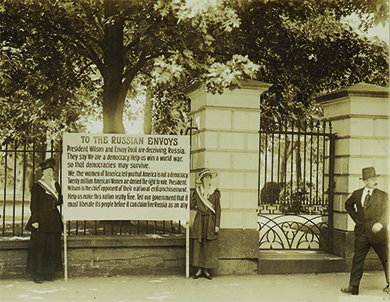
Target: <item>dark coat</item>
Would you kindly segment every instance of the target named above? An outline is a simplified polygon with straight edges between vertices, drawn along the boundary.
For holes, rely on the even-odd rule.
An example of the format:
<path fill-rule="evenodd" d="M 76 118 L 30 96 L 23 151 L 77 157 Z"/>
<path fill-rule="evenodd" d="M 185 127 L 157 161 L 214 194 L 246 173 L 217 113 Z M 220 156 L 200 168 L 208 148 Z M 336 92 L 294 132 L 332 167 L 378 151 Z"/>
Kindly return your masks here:
<path fill-rule="evenodd" d="M 31 216 L 25 228 L 30 231 L 51 232 L 62 232 L 63 226 L 61 216 L 58 210 L 57 205 L 61 205 L 63 202 L 60 186 L 58 182 L 55 182 L 55 187 L 58 193 L 59 198 L 57 200 L 45 190 L 42 186 L 37 183 L 34 184 L 31 190 L 31 205 L 30 203 Z M 39 230 L 36 229 L 31 225 L 36 222 L 40 223 L 39 224 Z"/>
<path fill-rule="evenodd" d="M 388 235 L 387 226 L 389 222 L 388 214 L 389 204 L 388 194 L 385 192 L 375 188 L 370 198 L 363 208 L 361 202 L 363 192 L 363 188 L 353 192 L 351 196 L 346 200 L 345 207 L 348 213 L 356 224 L 355 227 L 355 232 L 356 236 L 366 233 L 368 239 L 371 244 L 384 244 L 388 243 Z M 377 222 L 381 223 L 383 227 L 378 233 L 372 233 L 372 226 Z"/>
<path fill-rule="evenodd" d="M 205 239 L 210 240 L 214 240 L 218 238 L 218 233 L 215 233 L 215 227 L 220 227 L 221 212 L 220 199 L 220 190 L 216 189 L 208 198 L 209 202 L 213 205 L 215 211 L 215 215 L 207 206 L 205 206 L 195 189 L 191 197 L 190 208 L 192 209 L 196 209 L 196 214 L 195 216 L 191 233 L 191 238 Z"/>

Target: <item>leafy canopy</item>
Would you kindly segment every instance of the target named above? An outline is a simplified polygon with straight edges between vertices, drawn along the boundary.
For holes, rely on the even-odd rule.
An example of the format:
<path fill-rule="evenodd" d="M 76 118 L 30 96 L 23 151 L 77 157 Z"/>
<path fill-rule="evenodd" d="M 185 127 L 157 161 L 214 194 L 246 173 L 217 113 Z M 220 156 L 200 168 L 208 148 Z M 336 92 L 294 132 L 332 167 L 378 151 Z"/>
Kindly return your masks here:
<path fill-rule="evenodd" d="M 101 110 L 106 131 L 123 131 L 122 117 L 129 98 L 143 85 L 151 87 L 155 93 L 156 131 L 172 133 L 185 122 L 189 102 L 183 94 L 183 88 L 195 80 L 203 81 L 209 91 L 216 93 L 239 87 L 239 78 L 250 77 L 273 84 L 262 103 L 263 120 L 270 124 L 283 121 L 287 116 L 295 115 L 297 119 L 320 112 L 312 101 L 317 94 L 361 81 L 382 85 L 388 85 L 388 46 L 379 41 L 370 41 L 357 35 L 342 19 L 354 13 L 362 19 L 362 28 L 385 22 L 388 16 L 387 1 L 339 0 L 318 1 L 314 0 L 249 0 L 213 1 L 204 0 L 152 1 L 140 1 L 98 0 L 94 1 L 56 0 L 0 0 L 0 65 L 0 106 L 8 112 L 0 117 L 0 123 L 13 131 L 2 130 L 0 137 L 13 136 L 30 138 L 41 132 L 59 133 L 63 131 L 77 131 L 81 129 L 80 118 L 98 114 Z"/>

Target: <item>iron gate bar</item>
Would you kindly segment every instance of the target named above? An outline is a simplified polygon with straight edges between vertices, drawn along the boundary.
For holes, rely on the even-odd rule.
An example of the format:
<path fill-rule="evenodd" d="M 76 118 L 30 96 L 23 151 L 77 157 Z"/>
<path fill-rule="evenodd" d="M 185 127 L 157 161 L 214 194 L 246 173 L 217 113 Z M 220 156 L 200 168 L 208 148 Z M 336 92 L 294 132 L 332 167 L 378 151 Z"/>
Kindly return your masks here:
<path fill-rule="evenodd" d="M 285 145 L 284 147 L 285 159 L 287 159 L 287 148 L 288 130 L 287 126 L 285 126 Z M 284 181 L 287 185 L 287 160 L 285 160 L 284 163 Z M 285 184 L 284 189 L 284 196 L 288 196 L 286 194 L 287 190 L 287 186 Z M 286 198 L 283 198 L 283 209 L 286 205 Z"/>
<path fill-rule="evenodd" d="M 310 124 L 311 126 L 311 131 L 313 134 L 310 134 L 310 139 L 311 143 L 310 148 L 310 182 L 312 179 L 312 173 L 313 157 L 313 135 L 314 135 L 313 130 L 313 123 L 312 120 Z M 310 203 L 312 200 L 312 186 L 310 186 Z"/>
<path fill-rule="evenodd" d="M 307 140 L 307 123 L 308 122 L 304 121 L 304 166 L 303 170 L 306 171 L 306 148 L 307 144 L 306 146 Z M 305 190 L 306 190 L 306 173 L 303 173 L 303 182 Z"/>
<path fill-rule="evenodd" d="M 3 229 L 2 234 L 4 237 L 5 233 L 5 224 L 6 212 L 6 208 L 7 192 L 6 194 L 7 188 L 7 171 L 8 165 L 7 167 L 8 149 L 8 144 L 6 144 L 5 148 L 5 172 L 4 189 L 4 195 L 3 212 L 3 218 L 2 216 L 3 222 Z"/>
<path fill-rule="evenodd" d="M 294 121 L 292 121 L 292 125 L 291 126 L 292 130 L 291 139 L 291 170 L 290 177 L 291 181 L 290 192 L 291 199 L 292 199 L 293 193 L 293 170 L 294 172 L 293 166 L 294 156 L 293 158 L 294 144 Z"/>
<path fill-rule="evenodd" d="M 17 153 L 16 154 L 17 146 L 17 140 L 15 140 L 15 144 L 14 161 L 14 177 L 13 194 L 13 211 L 12 228 L 12 236 L 15 236 L 15 223 L 16 205 L 16 171 Z"/>
<path fill-rule="evenodd" d="M 21 232 L 21 236 L 23 236 L 24 230 L 23 226 L 24 224 L 24 216 L 25 198 L 25 192 L 26 174 L 26 159 L 27 153 L 26 155 L 27 143 L 25 139 L 24 141 L 23 160 L 23 176 L 22 195 L 22 209 Z"/>
<path fill-rule="evenodd" d="M 268 148 L 268 133 L 265 133 L 265 150 L 269 149 Z M 265 155 L 265 170 L 267 170 L 268 158 L 267 159 L 268 151 Z M 265 175 L 265 184 L 267 181 L 267 175 Z"/>
<path fill-rule="evenodd" d="M 258 202 L 258 206 L 260 203 L 259 204 L 260 196 L 260 177 L 258 177 L 258 182 L 257 180 L 258 188 L 258 192 L 257 196 Z M 261 147 L 261 141 L 262 134 L 260 130 L 259 133 L 259 137 L 258 146 L 259 154 L 261 151 L 259 150 L 263 149 Z M 258 156 L 258 170 L 260 174 L 261 166 L 261 156 Z M 259 125 L 259 129 L 261 129 L 261 119 L 260 117 Z"/>
<path fill-rule="evenodd" d="M 271 146 L 272 149 L 271 154 L 271 169 L 273 172 L 274 166 L 274 135 L 276 134 L 272 133 Z M 273 182 L 273 174 L 271 174 L 271 182 Z"/>
<path fill-rule="evenodd" d="M 316 183 L 318 187 L 319 171 L 319 148 L 320 144 L 319 135 L 319 121 L 317 121 L 317 147 L 316 151 L 317 155 L 316 170 Z M 318 188 L 317 186 L 316 193 L 316 202 L 317 206 L 319 204 L 318 195 Z"/>
<path fill-rule="evenodd" d="M 278 178 L 278 183 L 280 183 L 280 156 L 278 156 L 278 176 L 277 180 Z M 281 145 L 281 135 L 278 135 L 278 147 L 280 151 Z M 278 203 L 279 201 L 279 193 L 277 197 Z"/>
<path fill-rule="evenodd" d="M 300 166 L 300 164 L 298 156 L 299 155 L 301 150 L 300 149 L 300 134 L 298 131 L 297 138 L 297 152 L 298 150 L 297 155 L 297 168 L 299 163 Z M 299 188 L 299 173 L 301 172 L 297 169 L 296 173 L 298 174 L 296 176 L 297 180 L 297 188 Z M 298 130 L 299 128 L 300 123 L 298 126 Z"/>
<path fill-rule="evenodd" d="M 322 177 L 322 184 L 324 187 L 325 183 L 325 176 L 326 164 L 325 166 L 326 159 L 325 154 L 326 142 L 326 138 L 327 137 L 323 136 L 323 148 L 322 146 L 323 154 L 323 167 L 322 172 L 323 170 Z M 324 206 L 325 204 L 325 189 L 323 186 L 322 195 L 322 199 Z M 323 134 L 325 134 L 326 123 L 324 121 L 323 124 Z"/>

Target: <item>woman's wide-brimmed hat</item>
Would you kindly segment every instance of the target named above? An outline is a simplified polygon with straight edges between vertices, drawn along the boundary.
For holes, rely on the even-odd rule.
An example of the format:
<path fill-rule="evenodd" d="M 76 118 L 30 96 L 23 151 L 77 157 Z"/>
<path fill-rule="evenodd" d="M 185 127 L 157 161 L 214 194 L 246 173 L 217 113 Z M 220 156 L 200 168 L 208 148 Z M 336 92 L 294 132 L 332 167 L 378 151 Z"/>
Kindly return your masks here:
<path fill-rule="evenodd" d="M 367 167 L 362 169 L 362 176 L 363 177 L 359 178 L 365 180 L 369 178 L 374 178 L 379 176 L 381 176 L 376 174 L 375 169 L 374 167 Z"/>
<path fill-rule="evenodd" d="M 45 160 L 39 164 L 39 168 L 40 167 L 42 171 L 46 169 L 51 168 L 54 170 L 54 168 L 56 164 L 56 160 L 53 158 L 49 158 Z"/>
<path fill-rule="evenodd" d="M 217 176 L 218 174 L 217 172 L 213 171 L 210 170 L 210 169 L 204 168 L 206 169 L 202 169 L 199 173 L 197 179 L 196 177 L 196 182 L 199 183 L 201 182 L 203 177 L 207 175 L 209 175 L 213 178 Z"/>

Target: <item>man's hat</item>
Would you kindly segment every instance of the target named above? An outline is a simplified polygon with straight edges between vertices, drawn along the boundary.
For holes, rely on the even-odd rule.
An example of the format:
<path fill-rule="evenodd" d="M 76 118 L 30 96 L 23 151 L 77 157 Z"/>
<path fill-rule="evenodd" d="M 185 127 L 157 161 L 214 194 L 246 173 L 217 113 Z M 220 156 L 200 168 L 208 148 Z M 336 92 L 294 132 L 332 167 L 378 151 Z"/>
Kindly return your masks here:
<path fill-rule="evenodd" d="M 196 182 L 199 183 L 200 183 L 203 177 L 207 175 L 209 175 L 213 178 L 217 176 L 218 174 L 217 172 L 211 171 L 209 170 L 211 169 L 204 168 L 206 169 L 202 169 L 199 173 L 198 177 L 196 178 Z"/>
<path fill-rule="evenodd" d="M 42 171 L 46 169 L 51 168 L 54 170 L 54 168 L 56 164 L 56 160 L 53 158 L 49 158 L 39 164 L 39 168 L 40 167 Z"/>
<path fill-rule="evenodd" d="M 375 171 L 374 167 L 367 167 L 362 169 L 362 176 L 363 177 L 359 178 L 365 180 L 369 178 L 374 178 L 379 176 L 381 175 L 377 175 Z"/>

